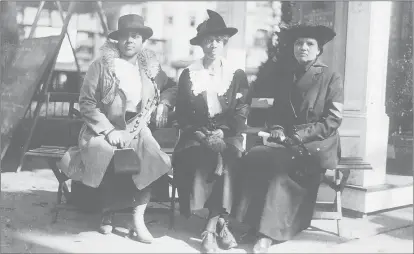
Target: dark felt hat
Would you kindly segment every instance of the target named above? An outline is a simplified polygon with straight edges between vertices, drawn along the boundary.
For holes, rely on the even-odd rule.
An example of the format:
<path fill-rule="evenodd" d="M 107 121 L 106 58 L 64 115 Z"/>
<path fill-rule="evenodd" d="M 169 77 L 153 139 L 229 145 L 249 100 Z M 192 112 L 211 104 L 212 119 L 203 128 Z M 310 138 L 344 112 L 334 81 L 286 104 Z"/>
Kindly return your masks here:
<path fill-rule="evenodd" d="M 328 27 L 320 25 L 299 25 L 292 27 L 286 31 L 290 42 L 294 42 L 299 38 L 311 38 L 315 39 L 318 43 L 318 46 L 321 48 L 328 42 L 332 40 L 336 35 L 335 31 L 332 29 Z"/>
<path fill-rule="evenodd" d="M 209 18 L 202 23 L 198 25 L 197 30 L 197 35 L 193 38 L 190 40 L 190 44 L 193 45 L 199 45 L 201 41 L 205 36 L 218 34 L 221 35 L 227 35 L 230 37 L 234 35 L 238 32 L 238 29 L 236 28 L 231 27 L 227 27 L 221 15 L 216 12 L 211 10 L 207 10 L 207 11 Z"/>
<path fill-rule="evenodd" d="M 118 30 L 112 32 L 107 36 L 111 39 L 118 40 L 120 33 L 124 32 L 125 31 L 134 31 L 140 34 L 143 38 L 147 39 L 151 37 L 153 35 L 153 31 L 151 28 L 144 25 L 144 21 L 143 17 L 140 16 L 135 14 L 130 14 L 122 16 L 121 16 L 118 21 Z"/>

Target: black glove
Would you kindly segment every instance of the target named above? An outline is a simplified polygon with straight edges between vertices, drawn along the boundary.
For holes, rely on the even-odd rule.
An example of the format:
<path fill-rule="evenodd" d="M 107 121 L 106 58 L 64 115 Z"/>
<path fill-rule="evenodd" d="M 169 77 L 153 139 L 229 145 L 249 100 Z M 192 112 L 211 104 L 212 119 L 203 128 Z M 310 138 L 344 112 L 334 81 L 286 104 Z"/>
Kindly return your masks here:
<path fill-rule="evenodd" d="M 224 141 L 220 136 L 221 135 L 216 135 L 206 134 L 205 131 L 201 130 L 202 131 L 197 131 L 194 133 L 199 141 L 206 146 L 215 152 L 221 152 L 225 150 L 226 146 L 225 142 Z M 210 133 L 212 132 L 207 132 Z"/>

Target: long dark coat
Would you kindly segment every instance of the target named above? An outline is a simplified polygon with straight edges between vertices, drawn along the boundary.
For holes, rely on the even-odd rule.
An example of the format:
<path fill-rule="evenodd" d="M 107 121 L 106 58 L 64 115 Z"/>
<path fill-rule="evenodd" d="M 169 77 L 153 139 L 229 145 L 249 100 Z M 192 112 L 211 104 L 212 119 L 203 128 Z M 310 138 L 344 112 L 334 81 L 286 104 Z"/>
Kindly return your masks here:
<path fill-rule="evenodd" d="M 276 240 L 288 240 L 301 231 L 307 228 L 310 224 L 322 175 L 325 170 L 320 168 L 320 165 L 306 165 L 302 162 L 294 158 L 289 150 L 282 146 L 276 148 L 261 145 L 253 148 L 243 157 L 238 190 L 239 195 L 233 209 L 233 215 L 241 221 L 251 226 L 259 232 Z M 305 144 L 317 140 L 321 140 L 333 135 L 338 135 L 337 130 L 342 121 L 343 95 L 343 86 L 340 76 L 318 60 L 301 72 L 294 69 L 276 73 L 278 87 L 275 90 L 273 107 L 269 111 L 266 124 L 271 128 L 277 127 L 284 128 L 287 132 L 294 126 L 300 128 L 298 134 Z M 305 178 L 292 174 L 293 170 L 305 166 L 320 169 Z M 333 155 L 337 155 L 340 147 L 334 147 Z"/>
<path fill-rule="evenodd" d="M 192 211 L 204 208 L 215 209 L 223 209 L 230 213 L 234 193 L 233 189 L 235 177 L 234 165 L 237 159 L 241 157 L 243 149 L 243 137 L 241 132 L 246 126 L 246 120 L 249 110 L 249 105 L 245 102 L 248 89 L 248 80 L 243 70 L 232 71 L 226 84 L 222 84 L 228 87 L 225 93 L 219 94 L 218 98 L 222 108 L 222 112 L 213 118 L 209 117 L 207 103 L 202 93 L 198 94 L 193 91 L 194 87 L 190 72 L 192 68 L 197 69 L 203 68 L 201 62 L 196 62 L 183 71 L 179 79 L 176 109 L 177 119 L 181 129 L 180 139 L 174 151 L 173 161 L 178 190 L 181 213 L 189 217 Z M 227 148 L 223 154 L 223 158 L 225 166 L 225 172 L 221 178 L 211 182 L 208 180 L 217 165 L 217 156 L 210 150 L 202 145 L 195 136 L 194 132 L 201 129 L 203 126 L 211 130 L 218 129 L 223 130 L 224 138 Z"/>

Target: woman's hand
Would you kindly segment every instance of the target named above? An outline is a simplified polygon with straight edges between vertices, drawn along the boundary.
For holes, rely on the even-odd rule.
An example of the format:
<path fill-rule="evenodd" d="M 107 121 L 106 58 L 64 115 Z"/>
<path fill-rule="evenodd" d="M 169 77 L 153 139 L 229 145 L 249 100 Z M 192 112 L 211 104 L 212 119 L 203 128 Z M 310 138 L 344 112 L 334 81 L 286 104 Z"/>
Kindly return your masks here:
<path fill-rule="evenodd" d="M 156 112 L 156 127 L 159 128 L 165 127 L 167 123 L 168 119 L 168 114 L 169 110 L 167 106 L 164 104 L 162 103 L 158 105 Z"/>
<path fill-rule="evenodd" d="M 125 134 L 124 136 L 124 131 L 120 130 L 114 130 L 109 133 L 105 137 L 109 144 L 113 145 L 111 146 L 116 146 L 122 148 L 124 148 L 127 144 L 127 139 Z"/>
<path fill-rule="evenodd" d="M 282 129 L 273 129 L 275 130 L 271 130 L 270 133 L 269 141 L 275 140 L 276 142 L 280 142 L 284 140 L 285 138 L 286 140 L 286 137 L 284 133 L 284 130 Z"/>
<path fill-rule="evenodd" d="M 219 129 L 217 129 L 211 132 L 212 137 L 213 136 L 215 136 L 221 139 L 225 138 L 224 137 L 224 133 L 223 130 Z"/>

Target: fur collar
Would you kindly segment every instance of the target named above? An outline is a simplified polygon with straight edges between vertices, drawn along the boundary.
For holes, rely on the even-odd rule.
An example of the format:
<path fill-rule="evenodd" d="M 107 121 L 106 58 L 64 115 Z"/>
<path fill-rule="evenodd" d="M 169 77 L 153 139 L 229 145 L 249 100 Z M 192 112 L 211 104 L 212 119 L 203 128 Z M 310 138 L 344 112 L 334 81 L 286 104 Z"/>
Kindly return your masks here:
<path fill-rule="evenodd" d="M 159 63 L 154 52 L 148 49 L 143 49 L 138 55 L 138 61 L 139 67 L 143 69 L 148 78 L 149 78 L 153 81 L 159 72 L 160 68 Z M 115 75 L 115 71 L 114 58 L 120 58 L 120 53 L 116 43 L 111 41 L 107 40 L 100 49 L 101 59 L 102 62 L 105 67 L 108 68 L 109 72 Z"/>

